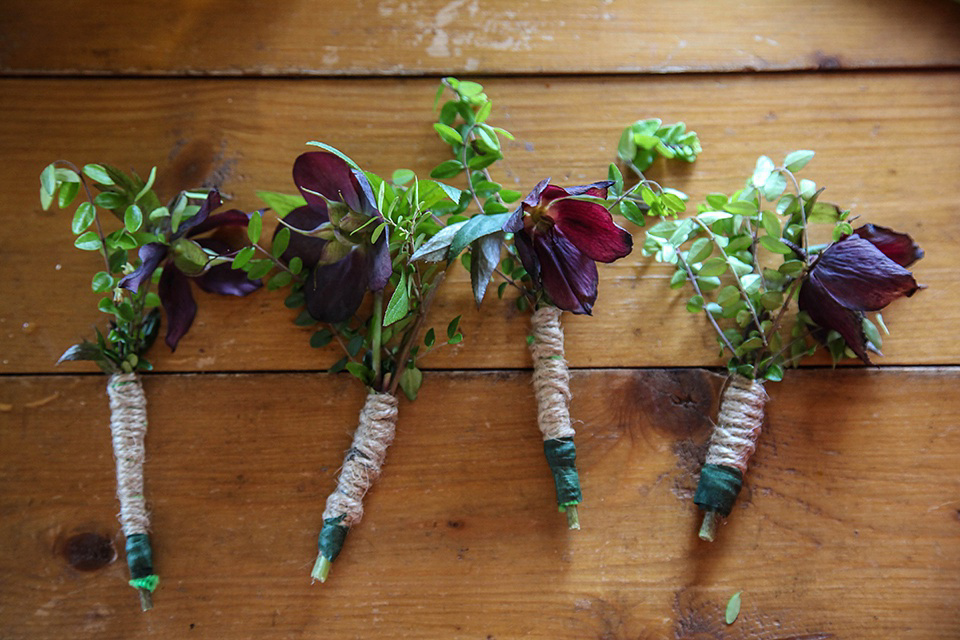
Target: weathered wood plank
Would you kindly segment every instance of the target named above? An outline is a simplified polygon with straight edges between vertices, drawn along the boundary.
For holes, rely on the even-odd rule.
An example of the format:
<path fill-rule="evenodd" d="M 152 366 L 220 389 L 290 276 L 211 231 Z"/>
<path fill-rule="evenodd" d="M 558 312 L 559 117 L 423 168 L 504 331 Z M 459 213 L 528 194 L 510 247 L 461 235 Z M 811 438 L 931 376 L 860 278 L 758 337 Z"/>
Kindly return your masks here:
<path fill-rule="evenodd" d="M 573 413 L 579 421 L 580 466 L 584 484 L 583 531 L 570 533 L 552 506 L 553 490 L 541 453 L 527 373 L 429 374 L 418 403 L 402 403 L 399 430 L 380 484 L 367 497 L 367 516 L 351 534 L 326 586 L 308 584 L 321 507 L 348 441 L 363 392 L 350 378 L 303 374 L 150 376 L 147 481 L 161 583 L 152 613 L 140 614 L 121 559 L 88 571 L 74 569 L 63 554 L 66 541 L 79 533 L 100 536 L 107 551 L 119 543 L 102 376 L 6 377 L 0 399 L 0 623 L 4 637 L 279 637 L 314 636 L 609 638 L 715 637 L 744 638 L 948 638 L 960 634 L 960 544 L 958 512 L 960 449 L 960 369 L 800 371 L 772 386 L 768 420 L 738 508 L 713 546 L 696 541 L 697 513 L 689 502 L 721 378 L 699 370 L 585 371 L 575 373 Z M 722 624 L 722 609 L 731 594 L 744 590 L 742 616 L 731 628 Z M 98 550 L 79 543 L 78 552 Z"/>
<path fill-rule="evenodd" d="M 908 231 L 928 252 L 915 269 L 928 291 L 893 305 L 885 316 L 894 335 L 884 344 L 884 364 L 952 364 L 960 362 L 960 342 L 942 339 L 960 328 L 960 290 L 956 276 L 956 242 L 960 234 L 954 183 L 960 167 L 960 75 L 953 73 L 895 73 L 830 76 L 792 75 L 591 79 L 491 80 L 487 88 L 497 104 L 495 118 L 518 135 L 498 176 L 507 184 L 525 191 L 546 175 L 569 185 L 604 178 L 621 128 L 638 117 L 659 116 L 668 121 L 683 120 L 700 132 L 706 150 L 693 166 L 655 168 L 650 176 L 688 192 L 695 201 L 716 190 L 732 191 L 743 183 L 761 152 L 777 158 L 796 148 L 815 148 L 819 155 L 803 173 L 828 188 L 824 197 L 852 208 L 863 219 Z M 37 174 L 50 160 L 67 157 L 77 162 L 105 161 L 147 172 L 152 164 L 160 164 L 160 193 L 170 195 L 177 189 L 215 183 L 234 198 L 233 205 L 250 210 L 260 206 L 255 189 L 292 190 L 290 166 L 306 140 L 322 138 L 344 150 L 366 167 L 386 175 L 402 166 L 424 175 L 446 156 L 431 127 L 432 80 L 7 80 L 0 82 L 0 147 L 7 162 L 0 183 L 6 206 L 0 212 L 0 253 L 3 257 L 0 372 L 50 372 L 57 357 L 101 320 L 89 287 L 96 256 L 73 249 L 67 214 L 39 210 Z M 685 313 L 683 294 L 665 289 L 669 272 L 636 254 L 601 270 L 602 286 L 594 318 L 568 318 L 568 355 L 573 367 L 711 365 L 715 344 L 703 319 Z M 161 370 L 319 369 L 327 367 L 340 356 L 307 348 L 308 331 L 294 326 L 278 295 L 264 292 L 238 302 L 204 294 L 196 326 L 173 355 L 159 345 L 152 356 Z M 465 274 L 458 266 L 436 306 L 438 324 L 463 313 L 466 342 L 433 354 L 424 366 L 439 368 L 527 367 L 527 318 L 492 298 L 480 312 L 475 312 Z"/>
<path fill-rule="evenodd" d="M 839 3 L 829 0 L 733 0 L 660 3 L 617 0 L 514 2 L 507 0 L 301 0 L 277 6 L 266 3 L 214 0 L 159 3 L 133 0 L 120 7 L 89 1 L 65 3 L 48 0 L 6 0 L 0 7 L 0 73 L 34 73 L 384 75 L 470 73 L 616 73 L 908 67 L 932 67 L 960 64 L 960 7 L 943 0 L 904 3 L 900 0 L 862 0 Z"/>

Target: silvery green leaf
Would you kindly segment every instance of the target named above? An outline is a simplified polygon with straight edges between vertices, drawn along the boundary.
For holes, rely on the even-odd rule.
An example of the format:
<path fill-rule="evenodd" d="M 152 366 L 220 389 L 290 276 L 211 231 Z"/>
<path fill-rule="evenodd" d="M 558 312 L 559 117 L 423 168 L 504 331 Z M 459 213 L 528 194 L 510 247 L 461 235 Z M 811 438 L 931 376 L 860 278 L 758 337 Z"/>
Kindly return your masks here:
<path fill-rule="evenodd" d="M 447 226 L 442 228 L 432 237 L 425 242 L 410 258 L 411 261 L 417 261 L 421 260 L 429 262 L 438 262 L 446 259 L 448 250 L 453 240 L 460 228 L 469 221 L 465 220 Z"/>
<path fill-rule="evenodd" d="M 478 238 L 471 246 L 471 283 L 477 305 L 480 305 L 495 268 L 499 261 L 504 235 L 503 231 Z"/>

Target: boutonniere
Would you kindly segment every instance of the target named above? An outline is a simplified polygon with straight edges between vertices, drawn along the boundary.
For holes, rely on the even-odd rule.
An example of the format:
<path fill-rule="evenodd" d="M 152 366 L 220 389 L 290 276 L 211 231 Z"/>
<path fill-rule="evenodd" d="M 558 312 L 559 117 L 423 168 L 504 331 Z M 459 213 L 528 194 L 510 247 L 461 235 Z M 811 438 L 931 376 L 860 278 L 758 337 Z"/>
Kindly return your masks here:
<path fill-rule="evenodd" d="M 110 424 L 116 468 L 120 521 L 126 540 L 126 555 L 133 587 L 137 588 L 144 611 L 152 607 L 152 594 L 159 580 L 154 570 L 149 534 L 150 522 L 144 491 L 143 469 L 147 423 L 146 400 L 139 373 L 153 368 L 145 356 L 161 329 L 161 308 L 166 316 L 165 341 L 172 351 L 189 329 L 197 312 L 191 281 L 204 291 L 242 297 L 261 287 L 260 282 L 230 268 L 229 263 L 234 252 L 227 231 L 232 227 L 245 227 L 249 216 L 236 210 L 215 213 L 222 203 L 218 192 L 181 192 L 164 206 L 152 189 L 156 173 L 155 167 L 146 181 L 107 165 L 89 164 L 80 169 L 70 163 L 56 162 L 41 173 L 41 200 L 45 210 L 56 202 L 61 209 L 71 207 L 81 192 L 86 199 L 76 207 L 72 221 L 76 248 L 100 255 L 102 269 L 95 272 L 90 283 L 94 293 L 101 295 L 97 307 L 109 317 L 106 333 L 97 328 L 95 341 L 83 341 L 67 349 L 58 362 L 86 360 L 94 363 L 109 376 L 107 387 L 111 415 Z M 99 192 L 94 197 L 90 184 Z"/>
<path fill-rule="evenodd" d="M 908 235 L 869 223 L 854 229 L 848 210 L 820 201 L 822 191 L 810 180 L 798 180 L 795 174 L 813 158 L 813 151 L 798 151 L 788 154 L 780 166 L 763 155 L 744 188 L 732 194 L 712 193 L 692 218 L 664 221 L 649 229 L 642 252 L 675 267 L 670 287 L 693 289 L 686 306 L 691 313 L 704 313 L 718 340 L 729 373 L 694 500 L 705 513 L 699 537 L 713 541 L 718 517 L 728 517 L 743 483 L 749 458 L 756 449 L 768 399 L 764 383 L 781 381 L 786 371 L 824 345 L 835 362 L 851 356 L 870 364 L 870 351 L 879 354 L 886 327 L 879 312 L 899 297 L 910 296 L 922 288 L 906 268 L 924 255 Z M 827 243 L 814 244 L 808 237 L 817 225 L 833 226 Z"/>

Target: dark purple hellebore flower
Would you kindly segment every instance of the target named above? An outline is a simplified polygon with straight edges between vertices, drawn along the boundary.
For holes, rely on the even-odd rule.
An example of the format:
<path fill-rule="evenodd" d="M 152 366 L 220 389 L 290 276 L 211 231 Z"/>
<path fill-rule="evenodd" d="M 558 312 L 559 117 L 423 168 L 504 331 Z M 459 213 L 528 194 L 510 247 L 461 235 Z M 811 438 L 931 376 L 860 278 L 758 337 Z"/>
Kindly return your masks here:
<path fill-rule="evenodd" d="M 607 209 L 598 203 L 574 199 L 570 197 L 583 195 L 605 198 L 611 181 L 597 182 L 589 185 L 565 188 L 549 184 L 548 178 L 538 184 L 504 225 L 502 230 L 515 233 L 514 240 L 521 262 L 535 284 L 541 287 L 556 307 L 579 314 L 590 314 L 597 295 L 598 275 L 595 261 L 610 263 L 629 254 L 632 249 L 633 239 L 629 232 L 616 225 Z"/>
<path fill-rule="evenodd" d="M 307 310 L 317 321 L 334 323 L 346 321 L 357 311 L 367 290 L 380 291 L 386 286 L 392 272 L 387 229 L 372 243 L 370 236 L 383 218 L 377 208 L 369 182 L 363 173 L 352 168 L 341 157 L 325 152 L 307 152 L 297 157 L 293 170 L 294 181 L 308 205 L 292 210 L 283 221 L 293 229 L 288 247 L 281 257 L 285 262 L 299 256 L 309 277 L 303 288 Z"/>
<path fill-rule="evenodd" d="M 800 289 L 799 306 L 824 330 L 836 330 L 861 360 L 869 365 L 866 347 L 867 340 L 862 327 L 863 312 L 880 310 L 901 296 L 911 296 L 921 288 L 906 267 L 922 257 L 924 253 L 909 236 L 884 227 L 869 224 L 856 229 L 853 233 L 827 248 L 814 263 Z"/>
<path fill-rule="evenodd" d="M 187 278 L 192 278 L 203 291 L 225 295 L 245 296 L 262 286 L 261 280 L 249 280 L 243 270 L 231 268 L 230 264 L 207 266 L 212 259 L 205 249 L 220 255 L 231 254 L 231 248 L 219 238 L 193 238 L 200 234 L 216 229 L 248 225 L 248 215 L 236 209 L 210 215 L 212 211 L 221 205 L 221 198 L 217 190 L 212 190 L 198 212 L 180 225 L 176 232 L 168 232 L 169 245 L 158 242 L 146 244 L 139 249 L 140 266 L 121 280 L 118 285 L 136 293 L 144 282 L 149 280 L 157 267 L 164 264 L 158 287 L 158 293 L 167 318 L 166 343 L 173 351 L 192 324 L 198 310 Z"/>

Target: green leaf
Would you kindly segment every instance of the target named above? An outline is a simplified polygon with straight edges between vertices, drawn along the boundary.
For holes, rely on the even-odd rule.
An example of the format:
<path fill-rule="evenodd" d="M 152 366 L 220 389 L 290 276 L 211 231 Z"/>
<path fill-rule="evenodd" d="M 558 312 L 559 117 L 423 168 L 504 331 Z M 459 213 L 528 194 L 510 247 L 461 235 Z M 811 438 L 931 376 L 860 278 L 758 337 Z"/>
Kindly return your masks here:
<path fill-rule="evenodd" d="M 761 189 L 774 170 L 775 166 L 772 160 L 765 155 L 758 158 L 755 168 L 750 180 L 751 184 L 757 189 Z"/>
<path fill-rule="evenodd" d="M 772 252 L 784 255 L 792 254 L 792 249 L 774 236 L 763 236 L 759 238 L 759 244 L 763 246 L 766 249 Z"/>
<path fill-rule="evenodd" d="M 512 213 L 507 212 L 493 215 L 473 215 L 464 225 L 458 229 L 451 242 L 448 255 L 451 259 L 461 253 L 466 247 L 479 238 L 488 235 L 501 232 L 503 226 Z"/>
<path fill-rule="evenodd" d="M 424 343 L 426 347 L 431 348 L 435 343 L 435 330 L 431 327 L 425 334 L 424 339 Z"/>
<path fill-rule="evenodd" d="M 453 339 L 457 333 L 459 325 L 461 319 L 461 315 L 458 315 L 449 322 L 447 329 L 447 335 L 449 339 Z"/>
<path fill-rule="evenodd" d="M 311 335 L 309 342 L 310 346 L 314 348 L 323 348 L 331 342 L 333 338 L 332 332 L 328 329 L 324 328 L 317 331 Z"/>
<path fill-rule="evenodd" d="M 290 212 L 299 207 L 307 205 L 306 200 L 300 195 L 291 195 L 269 191 L 257 191 L 256 195 L 262 201 L 281 218 L 286 217 Z"/>
<path fill-rule="evenodd" d="M 261 259 L 257 260 L 251 260 L 246 267 L 247 277 L 252 280 L 255 280 L 265 276 L 274 266 L 272 261 L 267 259 Z"/>
<path fill-rule="evenodd" d="M 440 123 L 434 123 L 433 127 L 443 141 L 450 145 L 463 145 L 463 138 L 457 130 L 447 125 Z"/>
<path fill-rule="evenodd" d="M 61 185 L 58 195 L 58 206 L 62 209 L 70 206 L 79 192 L 80 185 L 76 182 L 64 182 Z"/>
<path fill-rule="evenodd" d="M 409 297 L 406 272 L 403 272 L 397 285 L 389 301 L 384 315 L 383 326 L 388 326 L 400 320 L 405 317 L 409 310 Z"/>
<path fill-rule="evenodd" d="M 802 272 L 805 264 L 799 260 L 787 260 L 779 267 L 778 271 L 785 276 L 792 277 L 796 276 Z"/>
<path fill-rule="evenodd" d="M 277 271 L 269 280 L 267 284 L 268 290 L 276 290 L 288 285 L 292 280 L 292 275 L 286 271 Z"/>
<path fill-rule="evenodd" d="M 707 259 L 711 254 L 713 250 L 713 242 L 708 238 L 699 238 L 693 242 L 687 256 L 687 262 L 692 263 L 698 263 Z"/>
<path fill-rule="evenodd" d="M 756 204 L 752 201 L 732 201 L 724 205 L 724 210 L 732 214 L 751 216 L 756 214 L 758 210 Z"/>
<path fill-rule="evenodd" d="M 430 176 L 435 179 L 448 179 L 456 176 L 464 169 L 464 165 L 459 160 L 448 160 L 439 164 L 431 171 Z"/>
<path fill-rule="evenodd" d="M 842 237 L 852 234 L 852 227 L 849 223 L 845 222 L 841 222 L 834 227 L 832 235 L 833 242 L 838 242 Z"/>
<path fill-rule="evenodd" d="M 765 198 L 769 201 L 773 201 L 780 197 L 786 187 L 787 182 L 785 177 L 778 171 L 770 174 L 762 186 L 762 192 Z"/>
<path fill-rule="evenodd" d="M 686 211 L 686 203 L 677 195 L 666 190 L 661 195 L 661 199 L 664 205 L 669 209 L 671 213 L 680 213 Z"/>
<path fill-rule="evenodd" d="M 678 289 L 682 287 L 686 282 L 688 276 L 685 270 L 681 269 L 676 270 L 670 280 L 670 289 Z M 506 284 L 507 283 L 502 283 L 501 287 Z"/>
<path fill-rule="evenodd" d="M 686 305 L 686 310 L 691 313 L 697 313 L 702 310 L 704 304 L 704 300 L 702 296 L 698 295 L 693 295 L 689 300 Z"/>
<path fill-rule="evenodd" d="M 373 371 L 364 365 L 358 362 L 348 362 L 343 367 L 352 375 L 366 385 L 368 385 L 372 382 L 373 376 Z"/>
<path fill-rule="evenodd" d="M 721 256 L 707 260 L 698 271 L 698 275 L 704 277 L 721 275 L 727 270 L 728 266 L 725 260 Z"/>
<path fill-rule="evenodd" d="M 697 215 L 697 218 L 706 225 L 709 226 L 720 220 L 728 219 L 732 217 L 733 214 L 722 211 L 706 211 Z"/>
<path fill-rule="evenodd" d="M 51 199 L 54 195 L 57 187 L 56 168 L 54 164 L 50 164 L 43 169 L 40 176 L 41 188 Z"/>
<path fill-rule="evenodd" d="M 478 123 L 482 123 L 486 121 L 490 114 L 492 109 L 492 101 L 488 101 L 482 104 L 475 117 L 475 121 Z"/>
<path fill-rule="evenodd" d="M 728 285 L 721 290 L 717 297 L 717 303 L 722 307 L 726 307 L 740 300 L 740 291 L 736 286 Z"/>
<path fill-rule="evenodd" d="M 94 251 L 101 249 L 101 242 L 99 237 L 96 232 L 88 231 L 77 237 L 74 243 L 76 247 L 82 250 Z"/>
<path fill-rule="evenodd" d="M 256 248 L 250 246 L 240 249 L 233 259 L 231 264 L 231 268 L 236 269 L 241 269 L 252 259 L 256 252 Z"/>
<path fill-rule="evenodd" d="M 835 204 L 816 202 L 807 213 L 807 221 L 811 224 L 834 224 L 841 220 L 843 216 L 843 210 Z"/>
<path fill-rule="evenodd" d="M 144 308 L 153 308 L 160 307 L 162 303 L 161 298 L 160 300 L 159 295 L 153 292 L 148 292 L 144 299 Z"/>
<path fill-rule="evenodd" d="M 876 325 L 868 318 L 865 315 L 862 319 L 862 325 L 866 339 L 875 347 L 879 350 L 882 346 L 882 337 Z"/>
<path fill-rule="evenodd" d="M 151 170 L 147 181 L 144 185 L 142 189 L 139 191 L 134 199 L 134 203 L 138 201 L 152 188 L 156 178 L 157 168 L 155 165 Z"/>
<path fill-rule="evenodd" d="M 283 227 L 275 234 L 271 250 L 272 257 L 279 259 L 282 254 L 286 251 L 289 245 L 291 234 L 289 227 Z"/>
<path fill-rule="evenodd" d="M 769 291 L 760 296 L 760 303 L 762 307 L 770 311 L 778 309 L 783 305 L 783 294 L 778 291 Z"/>
<path fill-rule="evenodd" d="M 764 374 L 764 378 L 768 380 L 777 382 L 782 381 L 784 373 L 782 366 L 778 365 L 770 365 Z"/>
<path fill-rule="evenodd" d="M 74 215 L 72 222 L 72 230 L 74 234 L 79 234 L 86 230 L 95 219 L 95 208 L 90 202 L 83 202 L 78 207 Z"/>
<path fill-rule="evenodd" d="M 779 239 L 781 232 L 781 228 L 778 217 L 772 211 L 763 211 L 761 215 L 761 223 L 764 230 L 768 235 Z"/>
<path fill-rule="evenodd" d="M 98 164 L 88 164 L 83 167 L 83 173 L 97 184 L 107 186 L 111 186 L 115 184 L 114 180 L 110 176 L 106 169 L 102 166 Z"/>
<path fill-rule="evenodd" d="M 135 204 L 131 204 L 126 208 L 124 216 L 124 226 L 130 233 L 138 231 L 142 225 L 143 221 L 143 214 L 140 208 Z"/>
<path fill-rule="evenodd" d="M 398 169 L 393 172 L 391 180 L 395 185 L 403 185 L 411 181 L 416 177 L 414 171 L 407 169 Z"/>
<path fill-rule="evenodd" d="M 418 248 L 410 258 L 410 262 L 422 260 L 429 262 L 438 262 L 448 258 L 453 259 L 455 255 L 448 255 L 448 250 L 456 235 L 460 228 L 466 224 L 469 220 L 465 220 L 460 222 L 454 223 L 440 229 L 437 233 Z"/>
<path fill-rule="evenodd" d="M 258 212 L 254 212 L 251 217 L 247 229 L 247 235 L 252 243 L 257 244 L 260 238 L 262 230 L 262 215 Z"/>
<path fill-rule="evenodd" d="M 409 400 L 412 401 L 416 400 L 419 389 L 422 383 L 423 374 L 417 367 L 405 369 L 399 381 L 399 385 Z"/>
<path fill-rule="evenodd" d="M 757 292 L 758 292 L 762 283 L 762 277 L 757 274 L 748 274 L 741 277 L 740 282 L 747 295 L 752 295 Z"/>
<path fill-rule="evenodd" d="M 791 152 L 787 155 L 784 161 L 784 167 L 791 172 L 796 172 L 803 168 L 811 161 L 815 154 L 815 152 L 810 150 L 799 150 Z"/>
<path fill-rule="evenodd" d="M 120 194 L 108 191 L 98 194 L 94 199 L 94 204 L 103 208 L 111 210 L 118 209 L 126 204 L 126 199 Z"/>
<path fill-rule="evenodd" d="M 471 244 L 471 262 L 470 266 L 471 284 L 477 306 L 481 303 L 490 280 L 499 261 L 503 242 L 504 232 L 497 232 L 480 237 Z"/>
<path fill-rule="evenodd" d="M 112 276 L 105 272 L 102 271 L 95 274 L 92 279 L 92 290 L 96 293 L 105 293 L 111 290 L 114 286 L 114 280 Z"/>
<path fill-rule="evenodd" d="M 741 597 L 742 591 L 739 591 L 733 595 L 728 602 L 725 613 L 725 621 L 727 625 L 731 625 L 735 622 L 739 615 L 741 607 Z"/>

